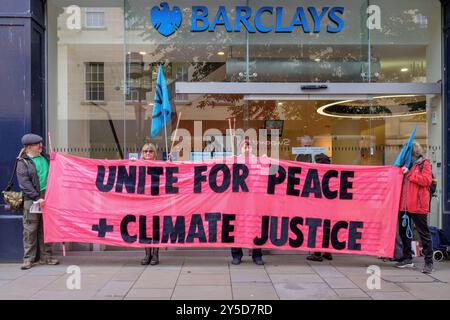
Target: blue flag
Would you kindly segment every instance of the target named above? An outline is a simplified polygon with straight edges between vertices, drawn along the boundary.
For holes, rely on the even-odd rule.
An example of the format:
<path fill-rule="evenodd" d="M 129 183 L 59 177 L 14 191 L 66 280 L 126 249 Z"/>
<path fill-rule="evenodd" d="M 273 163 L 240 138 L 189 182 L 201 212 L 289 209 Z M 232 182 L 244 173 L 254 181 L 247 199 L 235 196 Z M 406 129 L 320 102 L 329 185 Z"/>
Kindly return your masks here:
<path fill-rule="evenodd" d="M 171 120 L 171 116 L 172 112 L 170 103 L 168 90 L 162 69 L 162 65 L 159 65 L 159 68 L 156 85 L 156 92 L 155 96 L 153 109 L 152 114 L 152 118 L 150 134 L 151 137 L 155 137 L 158 133 L 165 125 L 169 121 Z"/>
<path fill-rule="evenodd" d="M 394 166 L 402 167 L 405 166 L 409 169 L 411 169 L 412 163 L 412 158 L 413 142 L 416 131 L 417 128 L 415 127 L 412 132 L 407 143 L 406 143 L 401 151 L 397 157 L 396 161 L 394 162 Z"/>

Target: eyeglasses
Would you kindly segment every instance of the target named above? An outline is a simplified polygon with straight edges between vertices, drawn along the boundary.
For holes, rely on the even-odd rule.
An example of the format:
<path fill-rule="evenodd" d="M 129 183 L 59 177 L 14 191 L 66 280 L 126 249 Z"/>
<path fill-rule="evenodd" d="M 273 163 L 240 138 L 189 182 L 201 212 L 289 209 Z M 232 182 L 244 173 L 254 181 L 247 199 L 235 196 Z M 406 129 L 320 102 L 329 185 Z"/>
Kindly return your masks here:
<path fill-rule="evenodd" d="M 141 152 L 146 153 L 153 153 L 156 151 L 152 150 L 144 150 Z"/>

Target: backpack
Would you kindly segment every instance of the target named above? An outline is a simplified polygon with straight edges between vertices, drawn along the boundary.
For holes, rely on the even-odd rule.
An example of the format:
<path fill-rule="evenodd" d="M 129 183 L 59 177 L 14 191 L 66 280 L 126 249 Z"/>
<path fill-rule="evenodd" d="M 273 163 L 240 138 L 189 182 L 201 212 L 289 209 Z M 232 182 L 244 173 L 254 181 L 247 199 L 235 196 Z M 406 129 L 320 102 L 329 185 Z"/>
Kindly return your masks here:
<path fill-rule="evenodd" d="M 436 195 L 437 187 L 437 179 L 432 172 L 432 182 L 430 186 L 429 185 L 430 198 L 435 196 Z M 422 161 L 419 165 L 420 171 L 424 170 L 423 169 L 423 165 L 424 161 Z M 430 165 L 432 168 L 431 162 Z"/>

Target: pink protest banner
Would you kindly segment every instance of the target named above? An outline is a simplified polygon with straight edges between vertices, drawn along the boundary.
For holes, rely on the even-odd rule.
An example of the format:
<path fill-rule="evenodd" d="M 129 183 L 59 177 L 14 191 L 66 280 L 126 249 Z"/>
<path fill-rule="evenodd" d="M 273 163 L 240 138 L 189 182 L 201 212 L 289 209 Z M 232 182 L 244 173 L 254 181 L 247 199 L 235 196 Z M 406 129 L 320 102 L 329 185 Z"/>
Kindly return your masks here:
<path fill-rule="evenodd" d="M 257 158 L 246 159 L 238 157 L 202 162 L 175 162 L 84 159 L 53 152 L 45 201 L 43 205 L 45 242 L 83 242 L 128 247 L 235 247 L 334 252 L 392 257 L 394 246 L 402 180 L 401 168 L 388 166 L 359 166 L 325 165 Z"/>

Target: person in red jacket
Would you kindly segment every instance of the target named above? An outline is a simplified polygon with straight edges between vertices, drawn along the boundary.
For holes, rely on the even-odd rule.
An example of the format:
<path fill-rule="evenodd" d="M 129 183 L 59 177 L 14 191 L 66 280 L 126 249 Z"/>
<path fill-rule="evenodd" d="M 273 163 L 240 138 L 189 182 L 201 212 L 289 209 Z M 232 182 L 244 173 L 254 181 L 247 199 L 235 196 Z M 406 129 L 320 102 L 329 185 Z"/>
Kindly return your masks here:
<path fill-rule="evenodd" d="M 411 170 L 405 167 L 402 168 L 405 178 L 402 189 L 399 217 L 399 231 L 403 245 L 403 258 L 395 265 L 400 268 L 414 268 L 411 245 L 412 237 L 412 229 L 408 229 L 408 224 L 403 224 L 403 216 L 406 214 L 409 218 L 411 226 L 413 221 L 420 237 L 420 241 L 422 245 L 425 258 L 425 264 L 422 270 L 423 273 L 431 273 L 433 270 L 433 253 L 431 237 L 428 225 L 427 218 L 429 211 L 430 195 L 429 188 L 432 182 L 432 168 L 429 160 L 424 157 L 423 149 L 418 142 L 413 142 L 413 164 Z"/>

